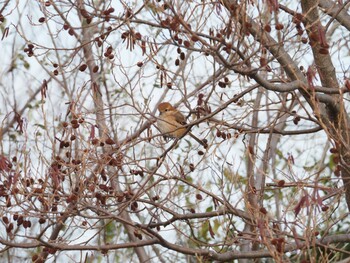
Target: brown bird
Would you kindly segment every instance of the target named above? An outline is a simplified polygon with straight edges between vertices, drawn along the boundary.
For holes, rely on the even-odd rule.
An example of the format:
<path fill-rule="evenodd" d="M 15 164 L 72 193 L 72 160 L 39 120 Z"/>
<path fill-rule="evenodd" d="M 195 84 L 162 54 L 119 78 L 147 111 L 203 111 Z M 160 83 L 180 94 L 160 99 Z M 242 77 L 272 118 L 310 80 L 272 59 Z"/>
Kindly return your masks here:
<path fill-rule="evenodd" d="M 183 114 L 176 109 L 168 102 L 163 102 L 158 105 L 158 109 L 160 113 L 159 117 L 157 121 L 157 125 L 159 129 L 162 133 L 165 138 L 180 138 L 187 132 L 188 128 L 183 126 L 186 125 L 186 119 Z M 207 148 L 207 144 L 203 141 L 199 139 L 190 132 L 188 132 L 189 135 L 206 148 Z"/>

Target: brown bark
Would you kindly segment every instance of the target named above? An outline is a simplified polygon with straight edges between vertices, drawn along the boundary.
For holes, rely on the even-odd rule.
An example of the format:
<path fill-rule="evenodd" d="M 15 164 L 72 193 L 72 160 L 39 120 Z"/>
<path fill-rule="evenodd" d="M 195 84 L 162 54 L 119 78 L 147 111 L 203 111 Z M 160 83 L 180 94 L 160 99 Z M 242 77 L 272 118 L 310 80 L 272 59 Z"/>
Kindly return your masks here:
<path fill-rule="evenodd" d="M 341 163 L 341 174 L 344 186 L 346 202 L 349 210 L 350 210 L 350 164 L 349 145 L 350 141 L 349 134 L 349 118 L 347 115 L 342 99 L 342 95 L 332 94 L 334 104 L 326 104 L 325 109 L 325 114 L 321 114 L 321 120 L 324 124 L 325 130 L 333 141 L 339 151 Z M 314 58 L 314 62 L 323 87 L 339 88 L 339 84 L 336 77 L 335 68 L 329 54 L 325 54 L 321 51 L 329 46 L 325 38 L 326 34 L 325 30 L 320 21 L 318 6 L 318 0 L 305 0 L 301 1 L 303 13 L 305 17 L 305 25 L 309 38 L 314 40 L 310 42 Z M 318 108 L 322 110 L 322 106 Z"/>

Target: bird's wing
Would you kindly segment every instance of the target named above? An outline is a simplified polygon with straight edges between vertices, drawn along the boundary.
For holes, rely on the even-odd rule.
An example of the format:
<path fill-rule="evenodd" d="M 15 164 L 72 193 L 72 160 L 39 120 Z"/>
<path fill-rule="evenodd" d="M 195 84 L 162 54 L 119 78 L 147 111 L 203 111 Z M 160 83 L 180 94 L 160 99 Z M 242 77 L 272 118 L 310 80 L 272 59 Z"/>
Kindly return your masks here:
<path fill-rule="evenodd" d="M 174 115 L 175 117 L 176 122 L 180 123 L 180 124 L 184 125 L 186 124 L 186 120 L 183 114 L 177 111 Z"/>

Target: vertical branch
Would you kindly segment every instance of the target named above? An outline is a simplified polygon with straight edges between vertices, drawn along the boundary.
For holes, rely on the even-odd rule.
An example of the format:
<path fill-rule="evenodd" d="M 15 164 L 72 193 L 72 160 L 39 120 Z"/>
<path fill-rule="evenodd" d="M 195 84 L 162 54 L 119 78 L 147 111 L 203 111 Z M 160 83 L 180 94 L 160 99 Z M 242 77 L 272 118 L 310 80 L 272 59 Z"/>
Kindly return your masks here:
<path fill-rule="evenodd" d="M 302 9 L 305 16 L 305 24 L 310 41 L 315 63 L 321 82 L 324 87 L 335 88 L 339 87 L 334 66 L 328 51 L 329 45 L 326 39 L 326 32 L 320 21 L 318 13 L 318 1 L 314 0 L 303 0 L 301 3 Z M 342 94 L 334 94 L 335 104 L 330 104 L 326 105 L 326 110 L 327 114 L 322 122 L 331 124 L 327 129 L 329 136 L 333 139 L 341 157 L 340 169 L 345 191 L 346 202 L 350 210 L 350 157 L 349 146 L 350 142 L 349 125 L 349 117 L 345 110 L 342 98 Z"/>
<path fill-rule="evenodd" d="M 104 111 L 104 106 L 102 94 L 99 83 L 99 73 L 92 70 L 96 67 L 94 56 L 92 50 L 92 43 L 94 27 L 88 27 L 84 26 L 84 20 L 81 16 L 82 26 L 82 42 L 84 55 L 87 66 L 89 71 L 91 82 L 91 88 L 93 96 L 94 105 L 95 105 L 96 122 L 99 128 L 99 134 L 101 139 L 103 140 L 109 137 L 110 132 L 106 123 L 106 117 Z M 144 248 L 142 247 L 135 247 L 134 249 L 141 263 L 142 262 L 146 262 L 150 260 Z M 133 228 L 128 224 L 124 224 L 127 234 L 129 238 L 132 242 L 136 242 L 137 240 L 134 234 Z M 129 222 L 133 221 L 132 220 L 129 214 L 124 210 L 120 211 L 120 216 Z M 121 188 L 118 181 L 114 177 L 110 179 L 114 189 L 120 190 Z M 79 0 L 78 8 L 84 8 L 84 4 L 82 0 Z M 109 171 L 109 174 L 116 174 L 112 171 Z"/>
<path fill-rule="evenodd" d="M 258 218 L 259 209 L 258 200 L 258 196 L 257 191 L 259 191 L 260 186 L 258 186 L 257 179 L 255 176 L 255 170 L 257 146 L 257 133 L 250 134 L 248 145 L 247 154 L 247 184 L 245 192 L 246 198 L 246 209 L 252 214 L 254 219 Z M 254 103 L 253 110 L 252 127 L 258 127 L 258 120 L 260 103 L 263 93 L 261 87 L 258 91 L 256 99 Z M 242 253 L 251 250 L 250 246 L 252 245 L 246 240 L 242 242 L 241 249 Z M 252 225 L 253 222 L 247 222 L 244 228 L 244 232 L 256 232 L 256 229 Z M 246 260 L 241 260 L 240 263 L 247 262 Z M 257 249 L 255 244 L 252 249 Z"/>

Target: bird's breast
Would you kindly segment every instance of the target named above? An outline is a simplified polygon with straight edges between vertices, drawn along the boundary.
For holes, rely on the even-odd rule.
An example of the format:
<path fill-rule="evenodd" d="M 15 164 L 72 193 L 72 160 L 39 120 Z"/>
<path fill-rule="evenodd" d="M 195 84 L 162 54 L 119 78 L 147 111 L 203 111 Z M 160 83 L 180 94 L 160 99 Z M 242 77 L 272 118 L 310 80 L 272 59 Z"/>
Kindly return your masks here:
<path fill-rule="evenodd" d="M 165 134 L 163 135 L 169 137 L 173 137 L 177 138 L 180 137 L 186 132 L 186 128 L 180 128 L 184 125 L 182 125 L 175 120 L 174 116 L 164 116 L 160 115 L 157 121 L 157 125 L 162 134 Z"/>

